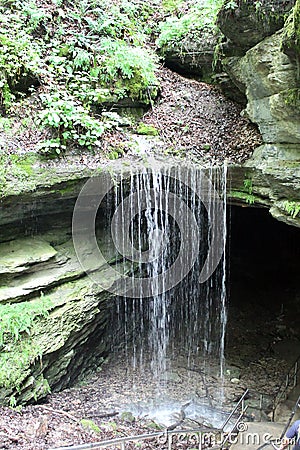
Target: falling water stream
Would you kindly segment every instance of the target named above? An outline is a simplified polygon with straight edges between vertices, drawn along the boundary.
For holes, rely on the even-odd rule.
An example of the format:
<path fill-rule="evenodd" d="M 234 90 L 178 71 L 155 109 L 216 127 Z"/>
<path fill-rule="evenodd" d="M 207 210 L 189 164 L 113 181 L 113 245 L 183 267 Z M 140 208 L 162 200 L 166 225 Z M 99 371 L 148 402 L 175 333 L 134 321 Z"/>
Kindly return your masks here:
<path fill-rule="evenodd" d="M 227 315 L 226 310 L 226 259 L 225 255 L 226 235 L 226 167 L 204 169 L 189 167 L 160 165 L 156 163 L 139 170 L 132 169 L 122 173 L 107 200 L 110 210 L 107 216 L 107 227 L 111 225 L 111 233 L 118 237 L 119 245 L 115 261 L 125 260 L 131 264 L 130 276 L 126 280 L 125 295 L 117 296 L 112 311 L 112 333 L 115 349 L 120 346 L 125 350 L 127 362 L 135 369 L 143 371 L 148 363 L 153 378 L 156 382 L 158 391 L 166 385 L 173 361 L 178 353 L 185 354 L 187 366 L 192 369 L 213 359 L 218 360 L 219 376 L 224 376 L 224 352 Z"/>

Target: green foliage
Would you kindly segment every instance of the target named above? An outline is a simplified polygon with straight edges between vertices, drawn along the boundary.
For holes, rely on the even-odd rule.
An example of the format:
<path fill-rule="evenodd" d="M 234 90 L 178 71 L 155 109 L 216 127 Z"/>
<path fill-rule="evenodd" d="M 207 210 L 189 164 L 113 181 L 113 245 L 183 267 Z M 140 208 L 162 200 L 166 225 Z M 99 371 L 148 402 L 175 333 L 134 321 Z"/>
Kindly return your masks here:
<path fill-rule="evenodd" d="M 28 33 L 28 30 L 23 28 L 23 22 L 21 17 L 17 14 L 12 14 L 5 10 L 0 11 L 0 65 L 1 69 L 0 74 L 0 85 L 1 91 L 0 98 L 0 102 L 7 110 L 15 98 L 13 93 L 17 84 L 23 76 L 30 74 L 38 74 L 40 65 L 40 50 L 37 44 Z"/>
<path fill-rule="evenodd" d="M 177 12 L 183 4 L 185 2 L 182 0 L 162 0 L 162 4 L 163 8 L 166 13 L 173 13 L 173 14 Z"/>
<path fill-rule="evenodd" d="M 282 42 L 283 47 L 288 53 L 292 50 L 296 56 L 299 62 L 300 58 L 300 0 L 296 0 L 295 5 L 291 13 L 286 21 L 284 28 L 284 32 Z"/>
<path fill-rule="evenodd" d="M 12 122 L 10 118 L 6 117 L 0 117 L 0 131 L 5 131 L 7 132 L 11 130 Z"/>
<path fill-rule="evenodd" d="M 100 106 L 104 103 L 114 103 L 125 97 L 148 105 L 157 94 L 157 81 L 155 74 L 157 60 L 152 52 L 141 47 L 148 39 L 147 35 L 151 30 L 148 20 L 154 11 L 149 4 L 124 0 L 112 5 L 110 1 L 83 1 L 75 0 L 72 4 L 56 1 L 59 11 L 59 15 L 48 6 L 41 5 L 32 0 L 24 0 L 15 4 L 8 3 L 0 5 L 0 18 L 2 22 L 0 29 L 0 104 L 6 111 L 22 96 L 29 94 L 31 80 L 38 80 L 42 87 L 41 99 L 44 110 L 38 113 L 39 123 L 50 132 L 50 138 L 41 145 L 41 152 L 49 156 L 58 155 L 69 146 L 77 145 L 91 149 L 98 141 L 106 128 L 116 125 L 111 121 L 103 123 L 103 117 L 97 116 L 96 106 Z"/>
<path fill-rule="evenodd" d="M 240 191 L 239 191 L 234 190 L 230 192 L 230 196 L 233 198 L 239 199 L 246 202 L 246 203 L 250 204 L 250 205 L 255 203 L 256 199 L 254 195 Z"/>
<path fill-rule="evenodd" d="M 7 304 L 0 304 L 0 386 L 8 389 L 12 388 L 16 391 L 19 391 L 23 381 L 30 372 L 29 367 L 36 359 L 41 357 L 41 349 L 38 343 L 32 340 L 31 334 L 38 317 L 47 317 L 50 309 L 52 305 L 49 297 L 42 295 L 39 300 L 25 301 L 21 303 Z M 46 380 L 43 380 L 43 386 L 40 386 L 45 392 L 49 392 L 50 388 Z M 11 395 L 9 403 L 13 408 L 16 404 L 16 400 L 15 395 Z"/>
<path fill-rule="evenodd" d="M 234 190 L 230 192 L 230 196 L 241 200 L 244 201 L 250 205 L 255 203 L 256 199 L 255 195 L 253 193 L 253 188 L 252 179 L 248 177 L 246 177 L 243 181 L 243 187 L 239 190 Z"/>
<path fill-rule="evenodd" d="M 0 346 L 3 346 L 7 342 L 17 342 L 25 332 L 28 336 L 35 320 L 38 316 L 46 317 L 48 314 L 48 310 L 51 305 L 47 297 L 41 296 L 40 301 L 27 301 L 19 303 L 9 304 L 0 304 Z"/>
<path fill-rule="evenodd" d="M 226 2 L 225 1 L 224 8 L 224 9 L 229 10 L 233 10 L 237 8 L 238 6 L 238 5 L 234 0 L 230 0 Z"/>
<path fill-rule="evenodd" d="M 300 110 L 300 89 L 298 88 L 293 88 L 295 89 L 290 89 L 285 92 L 283 92 L 285 104 L 291 106 Z"/>
<path fill-rule="evenodd" d="M 154 56 L 150 54 L 142 48 L 129 46 L 124 41 L 117 41 L 107 38 L 102 41 L 100 49 L 100 58 L 97 62 L 98 74 L 100 80 L 104 86 L 109 85 L 118 90 L 125 89 L 128 95 L 133 99 L 135 98 L 140 99 L 146 89 L 157 86 L 157 80 L 154 73 L 156 66 L 156 60 Z"/>
<path fill-rule="evenodd" d="M 294 201 L 285 201 L 284 204 L 284 208 L 287 213 L 293 218 L 295 219 L 298 215 L 300 212 L 300 202 Z"/>
<path fill-rule="evenodd" d="M 157 41 L 157 46 L 162 47 L 169 45 L 176 44 L 188 37 L 192 40 L 197 40 L 197 38 L 202 36 L 206 31 L 217 31 L 216 23 L 217 14 L 224 0 L 206 0 L 204 4 L 196 4 L 188 14 L 186 14 L 179 18 L 175 17 L 170 17 L 160 25 L 160 34 Z"/>
<path fill-rule="evenodd" d="M 246 191 L 248 194 L 252 194 L 253 190 L 252 181 L 253 180 L 249 178 L 245 178 L 243 182 L 244 187 Z"/>
<path fill-rule="evenodd" d="M 11 408 L 15 408 L 17 404 L 17 403 L 16 399 L 14 395 L 12 395 L 9 400 L 9 405 Z"/>
<path fill-rule="evenodd" d="M 24 339 L 13 345 L 6 345 L 5 350 L 0 352 L 0 387 L 8 388 L 12 387 L 18 391 L 26 374 L 29 374 L 29 367 L 40 355 L 40 350 L 39 346 L 33 343 L 30 338 Z"/>
<path fill-rule="evenodd" d="M 40 119 L 42 126 L 47 127 L 53 130 L 56 135 L 53 139 L 42 143 L 41 150 L 46 153 L 55 153 L 59 154 L 62 150 L 66 149 L 68 143 L 73 142 L 91 149 L 103 133 L 105 128 L 103 124 L 91 116 L 86 108 L 78 101 L 71 96 L 63 95 L 58 92 L 53 94 L 46 94 L 41 97 L 46 108 L 40 114 Z"/>
<path fill-rule="evenodd" d="M 32 166 L 36 160 L 37 156 L 29 153 L 25 155 L 8 154 L 5 150 L 0 151 L 0 197 L 7 194 L 9 189 L 8 185 L 8 181 L 17 181 L 17 183 L 21 185 L 25 181 L 28 187 L 28 188 L 32 189 L 34 186 L 34 180 L 29 181 L 29 177 L 28 176 L 33 174 L 33 168 Z"/>
<path fill-rule="evenodd" d="M 44 9 L 40 8 L 36 5 L 34 1 L 30 1 L 29 3 L 25 2 L 23 4 L 23 12 L 24 14 L 27 18 L 27 23 L 28 29 L 31 33 L 32 32 L 36 31 L 46 20 L 50 18 L 49 14 L 46 13 Z"/>

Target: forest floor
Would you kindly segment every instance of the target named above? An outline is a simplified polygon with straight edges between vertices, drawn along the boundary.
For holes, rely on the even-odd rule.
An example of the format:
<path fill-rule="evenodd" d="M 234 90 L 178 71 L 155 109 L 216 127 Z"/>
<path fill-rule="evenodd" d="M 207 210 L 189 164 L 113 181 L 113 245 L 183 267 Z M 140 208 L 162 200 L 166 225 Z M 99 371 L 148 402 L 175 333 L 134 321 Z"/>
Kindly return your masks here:
<path fill-rule="evenodd" d="M 255 125 L 241 115 L 242 107 L 225 97 L 217 87 L 182 76 L 162 66 L 157 73 L 161 88 L 159 98 L 141 118 L 142 123 L 154 126 L 158 132 L 158 136 L 154 138 L 153 143 L 154 151 L 156 146 L 160 156 L 171 157 L 169 156 L 183 157 L 187 160 L 201 161 L 211 164 L 221 163 L 225 160 L 230 163 L 242 163 L 252 155 L 254 149 L 262 143 L 261 137 Z M 118 155 L 131 158 L 137 156 L 135 152 L 136 142 L 132 140 L 132 136 L 137 132 L 138 122 L 130 125 L 124 126 L 109 130 L 103 135 L 100 146 L 90 150 L 71 148 L 62 157 L 54 159 L 41 158 L 40 165 L 46 168 L 48 166 L 60 168 L 70 164 L 80 167 L 84 166 L 91 168 L 95 167 L 109 159 L 112 151 L 123 149 Z M 27 99 L 22 107 L 17 109 L 14 113 L 14 125 L 10 130 L 0 129 L 0 146 L 5 145 L 7 153 L 24 155 L 29 152 L 39 152 L 38 144 L 49 137 L 46 130 L 41 130 L 32 118 L 28 118 L 28 125 L 24 128 L 22 118 L 28 114 L 28 108 L 35 108 L 35 99 Z M 118 108 L 112 106 L 108 112 L 120 112 Z"/>
<path fill-rule="evenodd" d="M 171 154 L 177 152 L 186 158 L 208 161 L 212 164 L 226 160 L 233 163 L 242 163 L 252 155 L 254 149 L 263 142 L 256 126 L 245 117 L 241 116 L 242 106 L 230 100 L 223 95 L 218 87 L 184 77 L 166 68 L 161 68 L 158 76 L 161 86 L 161 95 L 159 101 L 143 116 L 143 122 L 153 124 L 158 130 Z"/>

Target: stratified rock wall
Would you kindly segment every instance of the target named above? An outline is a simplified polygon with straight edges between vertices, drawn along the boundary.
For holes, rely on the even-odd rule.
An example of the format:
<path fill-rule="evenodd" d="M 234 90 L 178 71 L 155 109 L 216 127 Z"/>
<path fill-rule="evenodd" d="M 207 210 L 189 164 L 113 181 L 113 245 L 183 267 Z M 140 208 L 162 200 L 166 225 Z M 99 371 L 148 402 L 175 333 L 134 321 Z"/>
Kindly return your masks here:
<path fill-rule="evenodd" d="M 258 148 L 244 166 L 244 179 L 240 180 L 237 174 L 236 168 L 232 170 L 232 198 L 237 199 L 242 203 L 267 206 L 274 217 L 291 225 L 300 226 L 300 114 L 299 89 L 300 85 L 299 70 L 299 61 L 296 53 L 287 51 L 287 29 L 281 29 L 270 36 L 266 37 L 248 50 L 244 56 L 232 56 L 223 59 L 223 66 L 227 73 L 238 90 L 246 95 L 247 103 L 244 113 L 249 117 L 251 121 L 257 123 L 265 144 Z M 291 31 L 291 20 L 295 29 L 297 23 L 295 19 L 299 2 L 298 0 L 288 22 Z M 223 32 L 228 33 L 228 37 L 234 39 L 229 26 L 233 19 L 228 18 L 229 24 L 223 24 Z M 289 48 L 295 49 L 295 38 L 297 31 L 289 33 L 294 39 Z M 237 26 L 236 34 L 241 34 L 241 43 L 244 31 Z M 226 18 L 223 13 L 222 20 Z"/>
<path fill-rule="evenodd" d="M 290 91 L 298 87 L 297 71 L 295 65 L 281 49 L 282 37 L 282 32 L 279 32 L 267 38 L 248 51 L 244 57 L 225 60 L 224 64 L 237 86 L 245 86 L 246 94 L 248 100 L 246 110 L 247 114 L 251 121 L 257 123 L 265 143 L 300 143 L 300 129 L 299 125 L 300 115 L 300 110 L 288 102 Z"/>
<path fill-rule="evenodd" d="M 25 192 L 21 195 L 3 197 L 0 206 L 0 300 L 1 314 L 7 314 L 8 308 L 16 326 L 15 331 L 4 328 L 0 321 L 0 404 L 28 403 L 41 399 L 51 390 L 58 390 L 67 386 L 87 370 L 98 367 L 110 349 L 108 321 L 110 314 L 110 304 L 113 300 L 113 295 L 106 291 L 118 281 L 118 275 L 112 276 L 103 263 L 95 261 L 93 269 L 93 280 L 86 274 L 79 262 L 73 246 L 71 220 L 75 201 L 85 179 L 84 172 L 74 181 L 71 169 L 69 174 L 65 173 L 61 176 L 62 184 L 53 179 L 53 185 L 38 189 L 31 193 Z M 101 218 L 105 213 L 102 209 L 97 237 L 101 250 L 108 260 L 113 261 L 116 256 L 113 244 L 106 236 L 105 226 L 101 226 Z M 28 307 L 37 318 L 30 325 L 26 325 L 29 319 L 25 314 Z M 121 273 L 127 273 L 123 263 Z"/>

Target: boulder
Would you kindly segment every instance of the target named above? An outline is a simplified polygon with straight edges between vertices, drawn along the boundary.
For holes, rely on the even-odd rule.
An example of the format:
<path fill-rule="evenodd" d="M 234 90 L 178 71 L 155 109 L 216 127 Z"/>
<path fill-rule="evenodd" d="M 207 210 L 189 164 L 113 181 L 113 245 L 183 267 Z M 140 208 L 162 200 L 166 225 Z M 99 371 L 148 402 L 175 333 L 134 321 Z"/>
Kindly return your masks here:
<path fill-rule="evenodd" d="M 228 194 L 229 199 L 232 203 L 257 207 L 262 206 L 268 208 L 273 217 L 289 225 L 300 227 L 300 177 L 299 144 L 264 144 L 255 150 L 252 157 L 242 166 L 229 167 L 229 174 L 231 190 Z M 251 187 L 251 195 L 245 188 L 245 179 Z M 296 209 L 299 205 L 299 211 L 296 215 Z"/>

